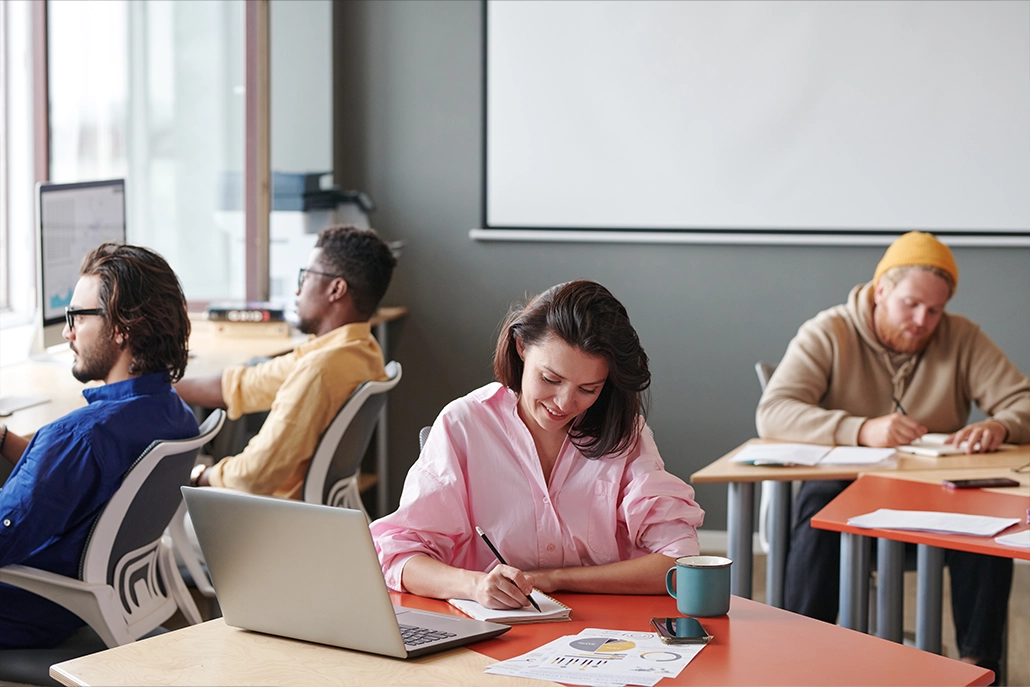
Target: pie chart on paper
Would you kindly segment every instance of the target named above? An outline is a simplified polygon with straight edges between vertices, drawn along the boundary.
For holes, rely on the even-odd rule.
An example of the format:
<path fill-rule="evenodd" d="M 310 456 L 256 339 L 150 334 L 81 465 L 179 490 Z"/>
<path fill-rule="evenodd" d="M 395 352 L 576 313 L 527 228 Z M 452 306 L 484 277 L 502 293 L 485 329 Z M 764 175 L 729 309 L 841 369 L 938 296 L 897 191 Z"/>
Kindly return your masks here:
<path fill-rule="evenodd" d="M 633 649 L 636 645 L 634 642 L 621 639 L 615 639 L 600 637 L 591 637 L 573 640 L 570 644 L 571 648 L 598 653 L 611 653 L 627 651 Z"/>

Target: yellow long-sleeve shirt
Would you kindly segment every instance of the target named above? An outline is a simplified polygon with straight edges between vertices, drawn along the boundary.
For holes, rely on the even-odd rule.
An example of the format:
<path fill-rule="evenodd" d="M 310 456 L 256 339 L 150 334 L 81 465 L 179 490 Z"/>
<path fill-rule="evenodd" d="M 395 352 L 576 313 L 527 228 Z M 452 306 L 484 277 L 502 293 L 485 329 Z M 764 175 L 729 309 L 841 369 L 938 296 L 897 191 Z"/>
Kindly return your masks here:
<path fill-rule="evenodd" d="M 235 419 L 246 413 L 270 411 L 260 431 L 240 454 L 225 458 L 207 471 L 211 485 L 282 498 L 300 499 L 304 476 L 320 437 L 353 391 L 364 381 L 386 381 L 383 356 L 377 341 L 372 336 L 368 322 L 348 324 L 300 345 L 292 352 L 252 367 L 237 366 L 224 370 L 221 382 L 228 418 Z"/>

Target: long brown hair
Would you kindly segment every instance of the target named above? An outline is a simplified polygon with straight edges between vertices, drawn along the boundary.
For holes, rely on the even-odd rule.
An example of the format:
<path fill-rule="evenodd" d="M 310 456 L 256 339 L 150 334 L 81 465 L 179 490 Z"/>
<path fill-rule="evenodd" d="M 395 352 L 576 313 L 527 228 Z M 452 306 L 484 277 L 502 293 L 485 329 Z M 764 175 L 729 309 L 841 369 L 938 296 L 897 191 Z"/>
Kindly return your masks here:
<path fill-rule="evenodd" d="M 585 456 L 593 458 L 619 453 L 634 446 L 638 436 L 638 416 L 646 415 L 648 402 L 646 391 L 650 384 L 648 358 L 622 304 L 603 286 L 595 282 L 580 280 L 554 286 L 531 300 L 523 307 L 514 307 L 503 322 L 494 357 L 494 371 L 497 380 L 517 393 L 521 393 L 524 363 L 518 352 L 516 341 L 520 340 L 525 347 L 532 347 L 552 335 L 587 354 L 604 358 L 608 364 L 608 376 L 596 401 L 570 428 L 569 436 Z"/>
<path fill-rule="evenodd" d="M 182 378 L 188 359 L 188 340 L 191 329 L 184 296 L 179 280 L 164 258 L 155 252 L 143 247 L 104 243 L 84 257 L 80 270 L 81 275 L 99 277 L 98 300 L 108 326 L 116 329 L 124 335 L 132 355 L 129 371 L 133 376 L 165 371 L 173 382 Z"/>

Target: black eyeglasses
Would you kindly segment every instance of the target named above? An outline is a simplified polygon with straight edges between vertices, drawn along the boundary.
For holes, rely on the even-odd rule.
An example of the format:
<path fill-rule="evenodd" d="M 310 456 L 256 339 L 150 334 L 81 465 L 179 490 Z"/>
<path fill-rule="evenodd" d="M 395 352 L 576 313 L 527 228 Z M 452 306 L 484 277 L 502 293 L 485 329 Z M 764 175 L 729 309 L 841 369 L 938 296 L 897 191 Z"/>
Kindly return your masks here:
<path fill-rule="evenodd" d="M 76 316 L 84 316 L 89 315 L 100 316 L 104 314 L 103 310 L 99 308 L 86 309 L 66 307 L 65 310 L 66 323 L 69 330 L 74 330 Z"/>
<path fill-rule="evenodd" d="M 332 278 L 343 278 L 342 275 L 337 275 L 307 268 L 300 268 L 298 278 L 298 289 L 302 288 L 308 273 L 316 274 Z"/>

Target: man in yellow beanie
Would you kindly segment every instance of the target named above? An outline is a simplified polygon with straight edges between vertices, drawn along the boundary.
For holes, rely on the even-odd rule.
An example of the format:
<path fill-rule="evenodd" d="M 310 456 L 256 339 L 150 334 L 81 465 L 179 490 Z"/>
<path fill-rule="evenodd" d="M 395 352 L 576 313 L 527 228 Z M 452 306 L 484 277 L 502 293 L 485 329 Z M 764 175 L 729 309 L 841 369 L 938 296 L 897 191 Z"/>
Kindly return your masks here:
<path fill-rule="evenodd" d="M 1030 380 L 1009 361 L 1003 352 L 970 320 L 944 311 L 958 284 L 958 269 L 950 249 L 930 233 L 910 232 L 897 239 L 886 251 L 871 282 L 853 288 L 846 303 L 827 310 L 802 325 L 776 369 L 760 401 L 755 419 L 760 437 L 829 445 L 900 446 L 928 432 L 949 433 L 949 441 L 970 453 L 993 451 L 1003 442 L 1030 443 Z M 796 499 L 785 582 L 786 609 L 834 623 L 838 612 L 839 562 L 839 534 L 811 528 L 808 520 L 846 487 L 847 481 L 804 481 Z M 1004 623 L 1012 576 L 1012 560 L 949 550 L 945 556 L 951 571 L 953 609 L 958 647 L 963 659 L 998 671 Z M 989 416 L 984 421 L 967 424 L 972 401 Z"/>

